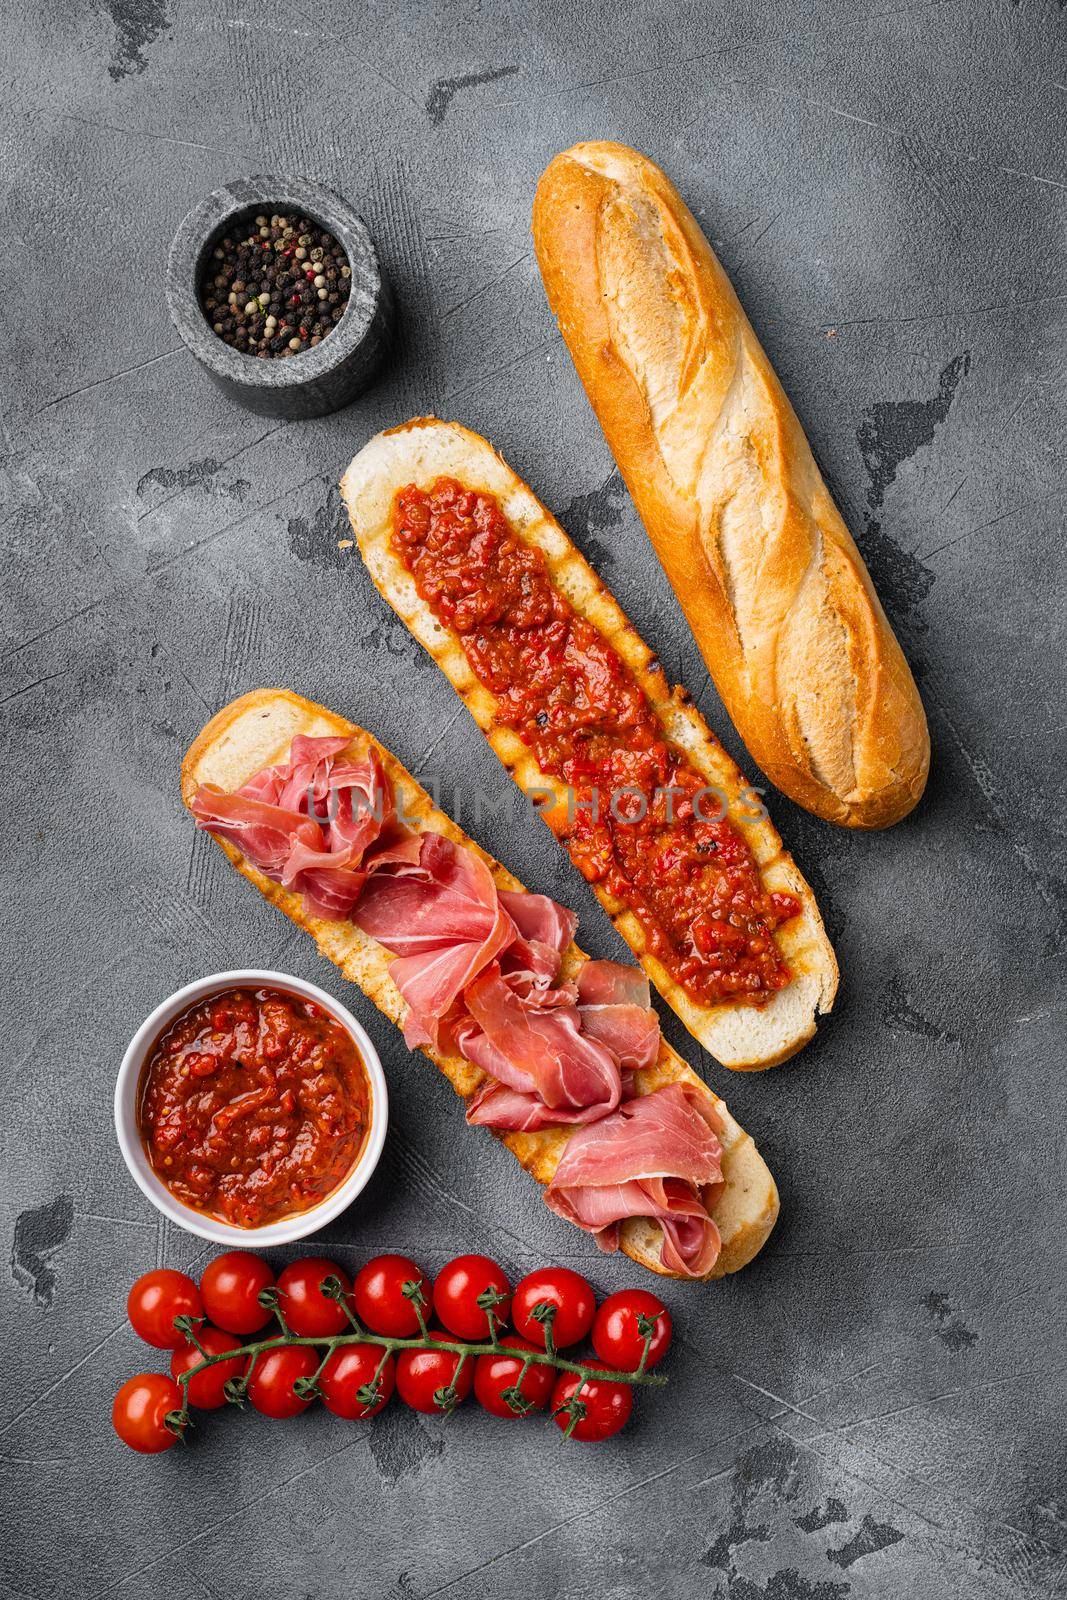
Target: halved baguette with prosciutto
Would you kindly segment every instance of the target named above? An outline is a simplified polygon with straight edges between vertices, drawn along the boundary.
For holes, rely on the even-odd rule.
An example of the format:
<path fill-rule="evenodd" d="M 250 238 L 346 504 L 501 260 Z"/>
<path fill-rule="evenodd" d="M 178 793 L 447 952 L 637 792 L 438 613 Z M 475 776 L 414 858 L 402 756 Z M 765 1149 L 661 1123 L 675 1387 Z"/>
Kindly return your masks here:
<path fill-rule="evenodd" d="M 533 238 L 547 297 L 594 410 L 727 709 L 758 766 L 794 801 L 827 820 L 858 828 L 883 828 L 909 813 L 923 792 L 929 765 L 929 735 L 919 692 L 856 546 L 824 483 L 800 424 L 708 240 L 668 178 L 647 158 L 621 144 L 587 141 L 555 157 L 540 179 L 533 208 Z"/>
<path fill-rule="evenodd" d="M 759 1070 L 786 1060 L 815 1033 L 816 1013 L 829 1011 L 837 989 L 837 965 L 812 893 L 764 812 L 754 808 L 743 777 L 682 688 L 670 688 L 657 659 L 548 510 L 483 438 L 459 425 L 425 417 L 375 436 L 353 460 L 341 485 L 361 553 L 379 591 L 444 671 L 520 788 L 551 801 L 537 809 L 577 862 L 574 790 L 554 772 L 546 771 L 501 701 L 508 688 L 493 689 L 474 669 L 461 633 L 437 614 L 419 588 L 394 535 L 403 498 L 433 496 L 436 485 L 452 483 L 483 498 L 477 515 L 490 522 L 498 507 L 520 560 L 537 570 L 522 579 L 542 583 L 544 574 L 567 611 L 581 618 L 584 635 L 619 677 L 621 694 L 638 695 L 629 715 L 648 721 L 668 760 L 722 795 L 729 804 L 725 836 L 701 838 L 696 847 L 718 861 L 743 854 L 758 893 L 794 907 L 795 913 L 766 933 L 765 949 L 778 966 L 773 994 L 732 991 L 728 997 L 711 999 L 678 978 L 686 970 L 662 942 L 624 884 L 591 871 L 587 859 L 580 862 L 601 903 L 659 991 L 692 1033 L 720 1062 L 735 1069 Z M 745 957 L 744 919 L 733 916 L 729 903 L 712 921 L 716 940 L 739 940 Z M 477 604 L 476 586 L 459 564 L 458 582 Z M 706 960 L 726 960 L 716 946 Z"/>
<path fill-rule="evenodd" d="M 483 862 L 500 894 L 524 894 L 523 885 L 463 834 L 389 752 L 363 729 L 288 691 L 264 689 L 243 696 L 222 709 L 199 734 L 182 763 L 182 799 L 207 828 L 212 806 L 233 816 L 237 791 L 289 759 L 296 739 L 345 741 L 338 760 L 377 759 L 393 794 L 401 796 L 407 839 L 438 834 Z M 777 1186 L 751 1138 L 736 1124 L 727 1108 L 661 1038 L 656 1059 L 634 1074 L 630 1090 L 639 1102 L 674 1084 L 710 1108 L 721 1147 L 721 1181 L 708 1208 L 718 1232 L 721 1247 L 708 1278 L 739 1270 L 753 1258 L 769 1236 L 779 1210 Z M 411 1014 L 389 972 L 395 957 L 350 918 L 317 914 L 296 886 L 288 888 L 252 863 L 234 838 L 215 833 L 217 840 L 238 871 L 294 922 L 312 935 L 321 951 L 395 1023 L 410 1026 Z M 528 1173 L 542 1184 L 549 1184 L 576 1129 L 557 1125 L 530 1132 L 510 1131 L 500 1135 Z M 619 1247 L 636 1262 L 665 1276 L 693 1276 L 665 1269 L 661 1257 L 665 1238 L 658 1222 L 632 1216 L 621 1224 Z M 486 1074 L 459 1053 L 426 1041 L 420 1047 L 470 1107 L 486 1087 Z M 562 951 L 561 979 L 576 980 L 589 960 L 572 940 Z M 324 880 L 327 899 L 335 890 L 329 871 Z M 586 1138 L 603 1124 L 577 1130 Z"/>

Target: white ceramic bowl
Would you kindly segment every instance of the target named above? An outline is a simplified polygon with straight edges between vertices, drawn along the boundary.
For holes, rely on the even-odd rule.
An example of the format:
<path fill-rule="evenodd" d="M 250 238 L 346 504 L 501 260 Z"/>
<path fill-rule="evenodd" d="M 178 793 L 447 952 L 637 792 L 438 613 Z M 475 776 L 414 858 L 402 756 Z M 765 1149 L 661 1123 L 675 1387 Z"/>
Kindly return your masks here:
<path fill-rule="evenodd" d="M 201 1237 L 229 1247 L 264 1248 L 294 1242 L 315 1232 L 340 1215 L 364 1188 L 378 1164 L 384 1144 L 388 1120 L 388 1092 L 378 1053 L 362 1026 L 348 1010 L 320 988 L 282 972 L 243 970 L 212 975 L 187 985 L 170 996 L 145 1019 L 126 1050 L 116 1081 L 114 1111 L 117 1139 L 128 1169 L 141 1190 L 159 1211 L 178 1226 Z M 352 1036 L 361 1054 L 371 1089 L 371 1122 L 362 1151 L 350 1173 L 337 1188 L 312 1208 L 258 1228 L 239 1228 L 203 1214 L 183 1204 L 164 1185 L 151 1166 L 142 1144 L 137 1117 L 137 1095 L 142 1065 L 160 1035 L 181 1012 L 204 998 L 234 987 L 255 988 L 272 987 L 291 991 L 320 1005 Z"/>

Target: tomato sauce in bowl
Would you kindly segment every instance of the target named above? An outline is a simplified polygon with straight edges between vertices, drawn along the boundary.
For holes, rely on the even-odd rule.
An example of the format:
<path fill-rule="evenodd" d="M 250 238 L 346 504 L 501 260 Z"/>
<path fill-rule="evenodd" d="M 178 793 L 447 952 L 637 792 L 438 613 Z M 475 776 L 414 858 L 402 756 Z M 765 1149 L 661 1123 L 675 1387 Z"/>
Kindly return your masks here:
<path fill-rule="evenodd" d="M 147 1053 L 137 1092 L 137 1120 L 143 1148 L 154 1173 L 176 1199 L 194 1210 L 238 1228 L 258 1228 L 312 1208 L 331 1195 L 352 1171 L 364 1148 L 371 1124 L 372 1090 L 360 1048 L 345 1027 L 316 1002 L 284 989 L 233 987 L 192 1003 L 172 1020 Z"/>

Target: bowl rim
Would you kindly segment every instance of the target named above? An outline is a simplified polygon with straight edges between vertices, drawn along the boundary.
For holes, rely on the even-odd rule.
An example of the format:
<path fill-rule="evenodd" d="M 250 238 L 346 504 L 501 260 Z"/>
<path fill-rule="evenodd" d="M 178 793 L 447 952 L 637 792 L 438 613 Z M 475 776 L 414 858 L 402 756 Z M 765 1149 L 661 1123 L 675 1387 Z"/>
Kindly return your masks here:
<path fill-rule="evenodd" d="M 370 328 L 386 290 L 377 248 L 361 215 L 335 190 L 310 178 L 258 173 L 226 183 L 203 197 L 181 220 L 172 241 L 167 259 L 166 294 L 172 322 L 189 351 L 216 376 L 241 387 L 277 392 L 296 391 L 344 365 L 358 350 Z M 339 241 L 353 270 L 352 289 L 341 320 L 319 346 L 299 353 L 289 360 L 264 360 L 236 350 L 215 334 L 200 303 L 200 279 L 209 248 L 225 227 L 241 216 L 266 206 L 296 205 Z M 374 305 L 366 305 L 357 293 L 355 256 L 369 261 L 377 295 Z M 269 188 L 269 200 L 261 191 Z"/>
<path fill-rule="evenodd" d="M 211 974 L 186 984 L 161 1001 L 139 1025 L 124 1053 L 114 1088 L 114 1120 L 117 1141 L 127 1167 L 142 1194 L 169 1220 L 194 1235 L 231 1248 L 267 1248 L 300 1240 L 320 1230 L 345 1210 L 364 1188 L 378 1165 L 384 1146 L 389 1119 L 388 1087 L 378 1052 L 361 1023 L 344 1004 L 311 982 L 280 971 L 250 968 Z M 173 1196 L 152 1168 L 141 1141 L 136 1104 L 137 1090 L 144 1061 L 160 1033 L 180 1012 L 198 1000 L 234 987 L 275 987 L 289 990 L 319 1004 L 351 1034 L 360 1052 L 371 1086 L 371 1123 L 360 1155 L 343 1182 L 314 1207 L 257 1228 L 239 1228 L 196 1211 Z"/>

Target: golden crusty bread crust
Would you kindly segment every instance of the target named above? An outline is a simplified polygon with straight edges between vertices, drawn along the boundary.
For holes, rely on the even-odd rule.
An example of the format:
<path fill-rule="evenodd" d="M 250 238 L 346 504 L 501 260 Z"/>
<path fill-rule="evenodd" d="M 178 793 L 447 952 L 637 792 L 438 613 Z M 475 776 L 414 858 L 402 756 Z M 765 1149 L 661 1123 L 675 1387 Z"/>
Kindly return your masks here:
<path fill-rule="evenodd" d="M 803 911 L 774 935 L 793 975 L 791 983 L 764 1006 L 733 1003 L 708 1006 L 695 1002 L 647 947 L 642 926 L 626 905 L 594 884 L 599 900 L 657 988 L 692 1033 L 721 1063 L 739 1070 L 759 1070 L 786 1060 L 814 1034 L 816 1011 L 829 1011 L 837 988 L 837 965 L 813 896 L 769 819 L 758 817 L 746 799 L 746 782 L 683 690 L 670 688 L 655 656 L 641 640 L 614 599 L 544 506 L 484 439 L 460 425 L 422 417 L 373 438 L 352 462 L 340 485 L 363 558 L 378 589 L 444 671 L 520 788 L 553 799 L 540 813 L 559 837 L 569 830 L 565 785 L 541 771 L 529 749 L 499 718 L 497 698 L 475 678 L 458 635 L 438 621 L 417 594 L 414 581 L 391 545 L 392 515 L 395 492 L 411 482 L 427 488 L 441 474 L 496 496 L 516 535 L 541 549 L 554 582 L 574 607 L 608 639 L 644 691 L 668 738 L 683 749 L 696 770 L 728 796 L 731 820 L 746 837 L 767 887 L 796 895 Z"/>
<path fill-rule="evenodd" d="M 263 689 L 244 695 L 223 708 L 205 727 L 186 754 L 181 771 L 181 795 L 187 807 L 202 782 L 233 792 L 264 767 L 286 759 L 294 736 L 348 735 L 359 750 L 373 745 L 396 792 L 403 792 L 405 815 L 425 831 L 431 829 L 475 851 L 487 863 L 500 889 L 523 889 L 523 885 L 468 838 L 433 802 L 393 755 L 368 733 L 325 709 L 286 690 Z M 637 1092 L 647 1092 L 673 1081 L 690 1081 L 711 1097 L 723 1124 L 723 1189 L 712 1211 L 722 1236 L 722 1251 L 710 1276 L 717 1277 L 745 1266 L 763 1246 L 776 1221 L 780 1202 L 774 1180 L 750 1137 L 738 1126 L 723 1103 L 664 1041 L 656 1066 L 635 1075 Z M 235 843 L 217 840 L 236 868 L 290 919 L 311 934 L 322 952 L 394 1022 L 401 1024 L 406 1006 L 389 976 L 390 954 L 351 922 L 330 922 L 308 914 L 300 896 L 275 883 L 247 862 Z M 570 1130 L 560 1128 L 500 1136 L 529 1174 L 542 1184 L 551 1180 Z M 622 1224 L 621 1249 L 639 1264 L 668 1277 L 659 1259 L 662 1234 L 658 1224 L 635 1218 Z M 483 1073 L 460 1056 L 440 1054 L 427 1049 L 423 1052 L 446 1076 L 462 1099 L 468 1100 L 483 1081 Z M 564 955 L 564 972 L 571 976 L 588 957 L 573 943 Z"/>
<path fill-rule="evenodd" d="M 768 777 L 797 803 L 827 820 L 859 828 L 883 828 L 909 813 L 923 792 L 929 765 L 929 736 L 921 699 L 858 550 L 823 482 L 803 430 L 720 264 L 677 191 L 656 164 L 622 144 L 589 141 L 556 156 L 540 179 L 533 208 L 533 237 L 547 297 L 607 440 L 722 697 L 749 750 Z"/>

